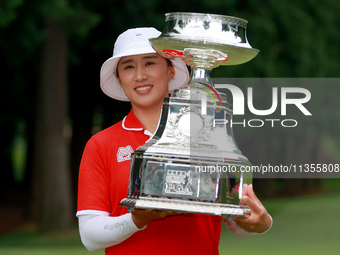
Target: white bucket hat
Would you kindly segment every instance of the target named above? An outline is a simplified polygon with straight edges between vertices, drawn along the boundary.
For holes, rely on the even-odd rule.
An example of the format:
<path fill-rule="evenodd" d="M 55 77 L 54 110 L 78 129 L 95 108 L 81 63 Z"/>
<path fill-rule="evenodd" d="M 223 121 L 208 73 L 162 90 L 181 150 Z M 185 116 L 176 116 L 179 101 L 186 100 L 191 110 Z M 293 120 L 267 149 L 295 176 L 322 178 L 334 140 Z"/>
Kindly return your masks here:
<path fill-rule="evenodd" d="M 152 53 L 157 53 L 152 47 L 149 41 L 150 38 L 155 38 L 160 36 L 161 32 L 151 27 L 149 28 L 140 28 L 130 29 L 121 34 L 117 39 L 114 45 L 113 56 L 104 62 L 101 68 L 100 77 L 100 83 L 102 91 L 107 95 L 112 98 L 123 101 L 130 101 L 119 83 L 116 73 L 117 65 L 121 57 L 133 55 Z M 169 83 L 169 93 L 173 90 L 183 87 L 189 82 L 189 74 L 185 63 L 179 59 L 170 59 L 171 62 L 175 70 L 175 76 Z"/>

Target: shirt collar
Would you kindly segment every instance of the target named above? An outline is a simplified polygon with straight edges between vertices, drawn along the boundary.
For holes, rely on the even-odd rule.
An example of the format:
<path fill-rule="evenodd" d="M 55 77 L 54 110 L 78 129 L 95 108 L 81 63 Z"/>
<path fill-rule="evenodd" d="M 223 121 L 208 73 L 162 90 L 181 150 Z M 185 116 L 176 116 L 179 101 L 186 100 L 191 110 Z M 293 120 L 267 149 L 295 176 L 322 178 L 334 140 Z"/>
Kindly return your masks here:
<path fill-rule="evenodd" d="M 150 136 L 150 137 L 154 135 L 150 132 L 151 131 L 146 130 L 142 124 L 134 114 L 132 109 L 131 109 L 128 115 L 124 117 L 123 121 L 122 122 L 122 127 L 124 130 L 133 131 L 144 131 L 144 134 Z"/>

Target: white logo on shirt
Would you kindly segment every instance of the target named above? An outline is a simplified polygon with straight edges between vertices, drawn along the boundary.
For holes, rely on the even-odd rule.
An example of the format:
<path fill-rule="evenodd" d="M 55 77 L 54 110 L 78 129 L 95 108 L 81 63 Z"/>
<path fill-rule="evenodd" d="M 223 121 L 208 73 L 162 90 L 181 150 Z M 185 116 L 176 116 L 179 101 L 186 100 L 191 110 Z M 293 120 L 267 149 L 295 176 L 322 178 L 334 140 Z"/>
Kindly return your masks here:
<path fill-rule="evenodd" d="M 121 147 L 118 149 L 117 156 L 117 161 L 120 162 L 128 160 L 130 160 L 131 154 L 133 151 L 132 147 L 129 145 L 125 147 Z"/>

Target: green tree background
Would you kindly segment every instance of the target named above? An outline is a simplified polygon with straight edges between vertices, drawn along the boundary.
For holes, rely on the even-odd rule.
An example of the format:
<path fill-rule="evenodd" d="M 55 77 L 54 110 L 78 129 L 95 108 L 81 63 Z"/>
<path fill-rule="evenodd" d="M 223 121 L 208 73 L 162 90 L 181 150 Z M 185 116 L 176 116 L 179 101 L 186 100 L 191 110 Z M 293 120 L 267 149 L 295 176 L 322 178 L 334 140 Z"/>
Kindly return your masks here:
<path fill-rule="evenodd" d="M 129 104 L 113 100 L 104 95 L 99 88 L 99 71 L 103 62 L 112 55 L 113 44 L 117 36 L 128 28 L 146 26 L 153 26 L 162 31 L 164 24 L 164 13 L 176 11 L 211 13 L 240 17 L 248 20 L 248 39 L 253 47 L 262 50 L 254 60 L 241 66 L 223 67 L 213 71 L 213 77 L 242 78 L 250 77 L 263 78 L 289 77 L 338 78 L 340 66 L 340 35 L 338 31 L 340 24 L 340 2 L 331 0 L 302 0 L 298 1 L 252 0 L 218 0 L 186 1 L 170 0 L 165 2 L 153 0 L 135 1 L 91 0 L 1 0 L 0 5 L 0 52 L 3 62 L 0 74 L 1 93 L 2 97 L 0 104 L 1 153 L 0 206 L 14 205 L 20 207 L 26 216 L 35 219 L 43 231 L 69 228 L 74 220 L 76 198 L 78 167 L 84 146 L 92 134 L 121 120 L 129 111 Z M 302 122 L 310 128 L 289 130 L 277 129 L 235 130 L 237 143 L 246 156 L 255 164 L 262 162 L 275 164 L 289 162 L 308 162 L 316 157 L 323 163 L 339 162 L 340 149 L 338 128 L 340 124 L 339 107 L 339 87 L 331 86 L 332 90 L 321 86 L 312 88 L 313 99 L 309 104 L 315 117 Z M 258 196 L 295 195 L 323 186 L 321 180 L 256 180 Z M 64 208 L 63 221 L 59 224 L 51 224 L 61 215 L 54 215 L 49 209 L 51 204 L 54 208 Z M 60 92 L 47 89 L 47 85 L 64 75 L 65 79 L 55 83 L 55 87 L 66 88 Z M 53 128 L 53 136 L 60 144 L 46 142 L 46 137 Z M 254 100 L 266 105 L 261 92 L 257 93 Z M 66 170 L 51 176 L 45 174 L 54 172 L 62 165 Z M 65 57 L 58 66 L 54 58 Z M 62 149 L 65 153 L 55 153 L 56 148 Z M 40 194 L 49 194 L 45 198 Z M 263 85 L 262 90 L 269 89 Z M 55 178 L 62 179 L 58 183 Z"/>

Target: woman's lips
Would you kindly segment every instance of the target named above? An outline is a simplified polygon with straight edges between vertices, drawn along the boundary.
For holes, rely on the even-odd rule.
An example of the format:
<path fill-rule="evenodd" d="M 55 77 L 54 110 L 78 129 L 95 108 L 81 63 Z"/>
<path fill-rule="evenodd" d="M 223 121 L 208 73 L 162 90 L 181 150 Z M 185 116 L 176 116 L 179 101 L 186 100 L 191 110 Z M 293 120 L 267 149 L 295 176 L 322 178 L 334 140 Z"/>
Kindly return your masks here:
<path fill-rule="evenodd" d="M 137 93 L 141 94 L 145 94 L 149 92 L 153 86 L 151 85 L 143 85 L 135 87 L 135 89 L 137 92 Z"/>

